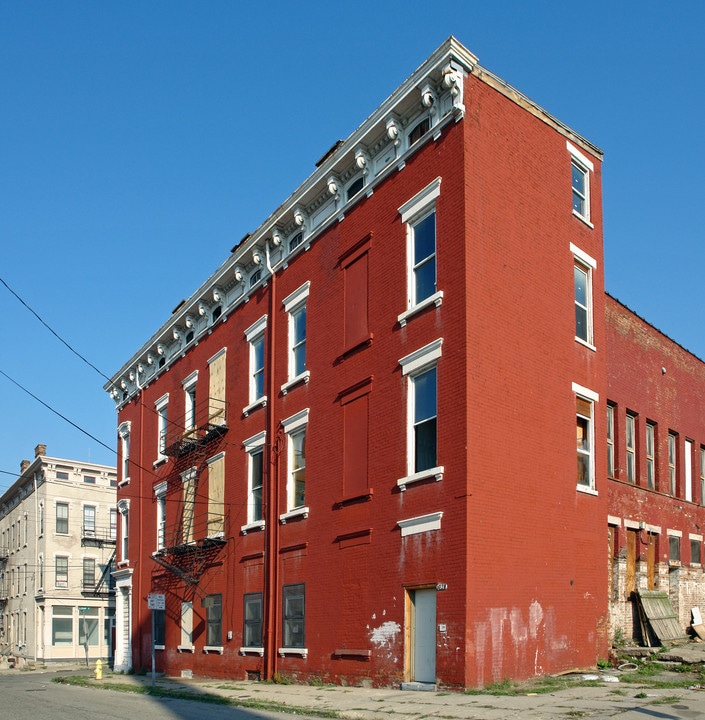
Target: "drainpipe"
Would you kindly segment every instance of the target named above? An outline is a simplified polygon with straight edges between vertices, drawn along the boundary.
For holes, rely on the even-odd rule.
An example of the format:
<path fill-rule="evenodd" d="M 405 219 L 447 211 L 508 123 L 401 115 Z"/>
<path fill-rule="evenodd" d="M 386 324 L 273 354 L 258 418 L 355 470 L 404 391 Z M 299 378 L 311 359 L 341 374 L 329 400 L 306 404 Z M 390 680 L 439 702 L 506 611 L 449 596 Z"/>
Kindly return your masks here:
<path fill-rule="evenodd" d="M 263 614 L 264 668 L 265 680 L 271 680 L 276 674 L 277 668 L 278 570 L 279 536 L 278 513 L 278 453 L 274 450 L 276 428 L 273 408 L 275 393 L 274 372 L 276 300 L 276 275 L 271 265 L 269 241 L 265 245 L 266 268 L 270 274 L 270 284 L 265 362 L 267 385 L 266 425 L 267 439 L 265 446 L 267 458 L 267 481 L 264 511 L 265 526 Z"/>

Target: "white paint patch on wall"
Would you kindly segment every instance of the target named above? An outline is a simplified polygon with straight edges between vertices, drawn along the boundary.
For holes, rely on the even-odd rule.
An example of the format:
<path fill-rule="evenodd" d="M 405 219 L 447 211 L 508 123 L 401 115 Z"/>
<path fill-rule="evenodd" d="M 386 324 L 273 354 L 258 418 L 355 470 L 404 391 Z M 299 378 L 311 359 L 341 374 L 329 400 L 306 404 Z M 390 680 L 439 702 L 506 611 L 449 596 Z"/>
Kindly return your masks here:
<path fill-rule="evenodd" d="M 401 630 L 401 626 L 397 623 L 392 621 L 386 621 L 379 626 L 371 629 L 370 638 L 372 643 L 379 648 L 386 647 L 392 647 L 395 642 L 397 636 Z"/>

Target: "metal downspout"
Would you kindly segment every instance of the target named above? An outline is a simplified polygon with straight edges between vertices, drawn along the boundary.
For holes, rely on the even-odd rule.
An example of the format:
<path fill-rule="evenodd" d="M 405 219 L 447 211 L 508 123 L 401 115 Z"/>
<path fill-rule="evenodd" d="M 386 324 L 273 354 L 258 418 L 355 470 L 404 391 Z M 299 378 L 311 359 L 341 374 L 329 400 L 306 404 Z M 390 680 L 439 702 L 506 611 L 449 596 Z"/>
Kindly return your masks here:
<path fill-rule="evenodd" d="M 265 680 L 272 680 L 277 672 L 277 621 L 279 528 L 278 523 L 278 454 L 274 447 L 276 440 L 275 436 L 274 403 L 275 392 L 274 375 L 276 299 L 276 276 L 270 262 L 270 250 L 268 241 L 265 246 L 266 267 L 270 274 L 270 285 L 267 330 L 267 341 L 265 351 L 268 401 L 265 408 L 267 437 L 265 446 L 267 457 L 267 475 L 266 504 L 264 509 L 265 529 L 264 570 L 264 637 L 265 659 L 264 666 Z"/>

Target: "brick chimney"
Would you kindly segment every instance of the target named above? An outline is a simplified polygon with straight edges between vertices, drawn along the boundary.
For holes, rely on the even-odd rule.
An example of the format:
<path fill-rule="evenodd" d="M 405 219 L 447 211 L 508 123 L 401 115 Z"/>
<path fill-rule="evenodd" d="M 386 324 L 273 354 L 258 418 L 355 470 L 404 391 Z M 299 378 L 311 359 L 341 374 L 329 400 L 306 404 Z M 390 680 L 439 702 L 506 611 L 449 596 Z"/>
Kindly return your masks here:
<path fill-rule="evenodd" d="M 31 462 L 29 460 L 25 459 L 20 462 L 21 473 L 24 473 L 26 469 L 30 466 Z"/>
<path fill-rule="evenodd" d="M 40 457 L 38 456 L 46 455 L 47 446 L 44 444 L 38 444 L 35 448 L 35 458 Z"/>

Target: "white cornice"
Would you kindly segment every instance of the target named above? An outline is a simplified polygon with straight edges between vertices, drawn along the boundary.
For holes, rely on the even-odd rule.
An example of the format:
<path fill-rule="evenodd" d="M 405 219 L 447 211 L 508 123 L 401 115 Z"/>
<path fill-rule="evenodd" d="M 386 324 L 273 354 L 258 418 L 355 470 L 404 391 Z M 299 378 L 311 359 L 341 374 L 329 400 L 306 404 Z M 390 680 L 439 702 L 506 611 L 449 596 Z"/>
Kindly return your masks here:
<path fill-rule="evenodd" d="M 373 193 L 374 188 L 394 172 L 404 167 L 407 157 L 441 135 L 443 128 L 464 118 L 465 78 L 470 74 L 496 87 L 535 114 L 545 112 L 511 87 L 480 67 L 476 56 L 451 36 L 426 60 L 344 141 L 337 144 L 316 169 L 255 231 L 244 238 L 221 265 L 104 386 L 120 408 L 181 357 L 218 323 L 224 322 L 241 303 L 248 301 L 251 289 L 242 279 L 250 276 L 258 257 L 263 275 L 255 287 L 267 282 L 268 273 L 285 269 L 294 256 L 309 249 L 312 242 L 334 223 L 340 221 L 354 204 Z M 344 183 L 362 170 L 366 189 L 348 200 L 336 183 L 335 193 L 331 192 L 331 179 L 340 178 Z M 429 118 L 429 131 L 412 145 L 407 134 L 424 118 Z M 302 230 L 304 240 L 292 251 L 287 243 L 294 232 Z M 400 132 L 393 141 L 387 133 L 390 118 Z M 578 135 L 565 131 L 574 141 Z M 189 334 L 178 329 L 189 326 Z M 143 373 L 133 372 L 140 365 Z"/>

